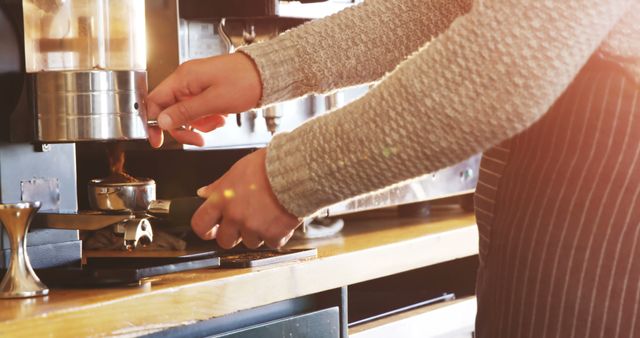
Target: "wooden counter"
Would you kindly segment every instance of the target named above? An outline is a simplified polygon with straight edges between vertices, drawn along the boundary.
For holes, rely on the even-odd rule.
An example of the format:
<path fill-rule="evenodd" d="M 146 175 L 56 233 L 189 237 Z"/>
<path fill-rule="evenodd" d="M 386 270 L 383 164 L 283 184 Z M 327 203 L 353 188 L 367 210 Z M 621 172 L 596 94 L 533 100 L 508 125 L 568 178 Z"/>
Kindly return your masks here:
<path fill-rule="evenodd" d="M 49 297 L 20 300 L 0 300 L 0 336 L 104 336 L 137 335 L 220 316 L 234 312 L 300 296 L 307 295 L 446 261 L 476 254 L 478 238 L 473 215 L 453 208 L 435 211 L 429 219 L 401 219 L 382 214 L 348 220 L 341 236 L 315 241 L 292 241 L 288 247 L 317 247 L 319 258 L 311 260 L 252 269 L 214 269 L 180 273 L 153 278 L 139 287 L 88 289 L 52 289 Z"/>

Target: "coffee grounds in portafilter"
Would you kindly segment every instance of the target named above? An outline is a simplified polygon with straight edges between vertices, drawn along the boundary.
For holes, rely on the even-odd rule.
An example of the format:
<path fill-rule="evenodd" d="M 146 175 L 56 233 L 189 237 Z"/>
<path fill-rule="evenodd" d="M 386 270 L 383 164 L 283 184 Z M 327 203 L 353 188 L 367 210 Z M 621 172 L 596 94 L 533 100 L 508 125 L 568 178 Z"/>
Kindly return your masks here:
<path fill-rule="evenodd" d="M 106 144 L 107 153 L 109 164 L 109 168 L 110 172 L 109 176 L 103 179 L 103 182 L 108 183 L 132 183 L 139 182 L 139 180 L 132 176 L 128 174 L 124 171 L 125 157 L 125 152 L 123 146 L 121 142 L 110 142 Z"/>

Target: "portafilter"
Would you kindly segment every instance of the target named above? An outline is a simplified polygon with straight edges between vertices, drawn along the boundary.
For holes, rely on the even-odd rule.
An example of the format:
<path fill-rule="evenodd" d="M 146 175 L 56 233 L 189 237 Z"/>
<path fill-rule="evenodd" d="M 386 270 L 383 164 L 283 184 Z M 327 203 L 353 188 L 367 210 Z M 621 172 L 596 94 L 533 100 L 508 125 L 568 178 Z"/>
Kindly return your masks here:
<path fill-rule="evenodd" d="M 89 182 L 89 201 L 90 207 L 94 210 L 108 212 L 128 212 L 138 214 L 156 216 L 168 221 L 173 226 L 183 227 L 190 224 L 190 220 L 194 213 L 205 200 L 197 196 L 189 197 L 184 197 L 167 200 L 156 200 L 156 184 L 154 180 L 145 178 L 138 178 L 129 182 L 113 182 L 108 179 L 94 179 Z"/>

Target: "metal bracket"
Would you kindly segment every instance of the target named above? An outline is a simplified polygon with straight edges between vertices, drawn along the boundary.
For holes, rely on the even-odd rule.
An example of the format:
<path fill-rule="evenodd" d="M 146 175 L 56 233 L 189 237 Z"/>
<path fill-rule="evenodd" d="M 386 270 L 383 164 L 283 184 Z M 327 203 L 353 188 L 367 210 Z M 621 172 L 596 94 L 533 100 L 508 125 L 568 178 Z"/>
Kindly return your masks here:
<path fill-rule="evenodd" d="M 139 245 L 145 246 L 149 244 L 153 241 L 153 231 L 150 222 L 145 218 L 133 218 L 114 225 L 114 232 L 117 234 L 122 234 L 124 238 L 124 247 L 129 251 L 131 251 Z"/>

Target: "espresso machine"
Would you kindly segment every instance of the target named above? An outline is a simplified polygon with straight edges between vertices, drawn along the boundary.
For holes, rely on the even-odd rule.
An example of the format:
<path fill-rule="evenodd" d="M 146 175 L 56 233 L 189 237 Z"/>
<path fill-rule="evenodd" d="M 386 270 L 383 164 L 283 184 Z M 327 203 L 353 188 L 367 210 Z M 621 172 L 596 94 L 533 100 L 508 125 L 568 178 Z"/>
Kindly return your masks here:
<path fill-rule="evenodd" d="M 255 18 L 265 24 L 260 25 L 257 35 L 247 37 L 247 43 L 271 37 L 308 19 L 281 19 L 278 15 L 279 2 L 258 0 L 225 2 L 142 0 L 1 0 L 0 5 L 0 92 L 3 100 L 0 106 L 0 203 L 14 203 L 22 201 L 39 201 L 40 211 L 28 236 L 28 252 L 34 269 L 79 264 L 83 255 L 79 230 L 95 230 L 111 227 L 123 237 L 123 247 L 135 248 L 139 242 L 151 243 L 153 233 L 145 216 L 121 214 L 95 212 L 88 206 L 87 177 L 94 178 L 102 175 L 90 159 L 95 156 L 104 162 L 104 144 L 118 142 L 141 158 L 148 156 L 164 160 L 190 149 L 168 141 L 163 151 L 154 152 L 146 145 L 147 127 L 144 99 L 149 90 L 148 85 L 155 86 L 181 63 L 191 58 L 232 52 L 237 32 L 223 33 L 223 49 L 204 44 L 198 49 L 188 40 L 196 38 L 194 27 L 179 13 L 197 13 L 204 8 L 208 20 L 214 18 L 216 26 L 215 35 L 237 25 L 230 19 L 227 27 L 220 23 L 227 18 Z M 209 142 L 207 150 L 252 148 L 264 145 L 284 125 L 292 129 L 308 117 L 281 118 L 276 108 L 263 112 L 265 125 L 248 122 L 243 126 L 244 115 L 237 118 L 237 130 L 233 129 L 216 144 Z M 223 171 L 240 155 L 201 151 L 209 158 L 228 158 L 218 170 Z M 3 258 L 0 262 L 0 269 L 8 266 L 9 237 L 0 226 Z M 155 199 L 153 185 L 140 188 L 145 193 L 136 196 L 150 201 Z M 147 49 L 151 52 L 152 66 L 147 68 Z M 248 120 L 256 119 L 258 112 L 248 112 Z"/>
<path fill-rule="evenodd" d="M 97 230 L 109 227 L 123 237 L 123 248 L 132 243 L 130 249 L 153 240 L 151 227 L 140 214 L 122 215 L 91 210 L 88 184 L 92 179 L 105 176 L 107 163 L 103 145 L 119 141 L 127 154 L 127 170 L 135 176 L 151 178 L 158 182 L 157 196 L 163 200 L 192 195 L 198 187 L 211 182 L 224 173 L 235 161 L 254 149 L 266 145 L 274 133 L 292 130 L 308 119 L 344 105 L 366 93 L 371 84 L 344 89 L 328 94 L 315 94 L 229 117 L 225 126 L 205 135 L 205 146 L 201 148 L 178 144 L 169 138 L 161 150 L 151 150 L 147 143 L 147 125 L 144 96 L 182 63 L 192 59 L 229 53 L 242 46 L 266 40 L 307 21 L 333 13 L 362 1 L 342 0 L 316 1 L 232 0 L 0 0 L 0 125 L 0 204 L 24 201 L 41 201 L 40 212 L 29 235 L 28 250 L 34 268 L 44 268 L 78 263 L 82 257 L 82 244 L 78 230 Z M 476 184 L 479 155 L 457 165 L 407 183 L 325 208 L 314 217 L 325 218 L 375 208 L 412 203 L 472 192 Z M 7 239 L 3 233 L 3 250 L 7 250 Z"/>

